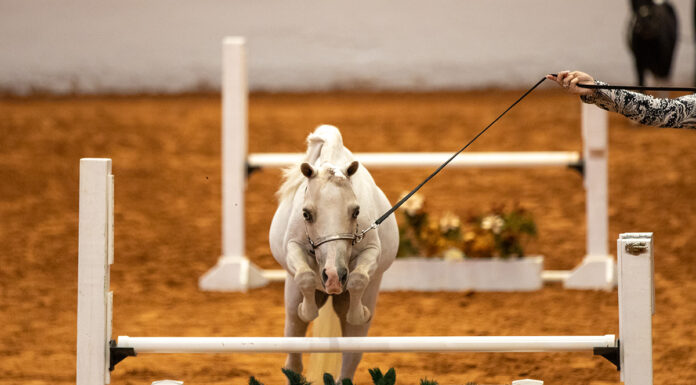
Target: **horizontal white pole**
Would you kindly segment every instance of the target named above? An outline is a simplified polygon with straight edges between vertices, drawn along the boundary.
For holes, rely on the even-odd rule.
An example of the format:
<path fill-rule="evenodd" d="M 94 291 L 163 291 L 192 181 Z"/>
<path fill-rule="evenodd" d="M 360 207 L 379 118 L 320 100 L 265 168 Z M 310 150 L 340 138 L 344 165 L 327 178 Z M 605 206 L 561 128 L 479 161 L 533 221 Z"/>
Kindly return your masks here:
<path fill-rule="evenodd" d="M 544 282 L 564 282 L 573 272 L 569 270 L 545 270 L 541 272 L 541 277 Z"/>
<path fill-rule="evenodd" d="M 476 153 L 461 153 L 449 165 L 456 167 L 529 167 L 552 166 L 568 166 L 579 162 L 581 155 L 577 152 L 480 152 Z M 451 157 L 454 153 L 436 152 L 407 152 L 405 153 L 355 153 L 354 155 L 357 160 L 367 167 L 437 167 Z M 247 159 L 250 166 L 267 167 L 283 167 L 293 165 L 301 162 L 306 154 L 300 153 L 249 153 Z"/>
<path fill-rule="evenodd" d="M 280 282 L 285 281 L 287 274 L 286 270 L 280 269 L 266 269 L 261 271 L 262 276 L 269 281 L 274 282 Z"/>
<path fill-rule="evenodd" d="M 596 347 L 612 347 L 616 344 L 614 335 L 602 336 L 519 336 L 467 337 L 445 336 L 421 337 L 207 337 L 137 337 L 119 336 L 117 346 L 125 348 L 134 348 L 137 353 L 276 353 L 345 352 L 556 352 L 589 351 Z"/>
<path fill-rule="evenodd" d="M 541 272 L 541 277 L 544 282 L 562 282 L 566 280 L 571 274 L 571 270 L 545 270 Z M 261 271 L 263 277 L 272 282 L 281 282 L 285 280 L 287 275 L 286 271 L 281 269 L 265 269 Z"/>

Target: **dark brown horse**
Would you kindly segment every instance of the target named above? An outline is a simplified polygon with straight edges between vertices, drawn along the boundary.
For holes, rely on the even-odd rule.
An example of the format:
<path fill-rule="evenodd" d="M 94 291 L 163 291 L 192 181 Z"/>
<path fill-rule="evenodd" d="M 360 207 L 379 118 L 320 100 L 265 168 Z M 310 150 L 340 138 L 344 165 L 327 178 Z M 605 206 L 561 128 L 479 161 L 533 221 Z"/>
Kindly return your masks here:
<path fill-rule="evenodd" d="M 628 34 L 629 45 L 633 54 L 639 85 L 644 86 L 645 72 L 649 70 L 657 79 L 667 81 L 671 72 L 672 62 L 676 44 L 678 23 L 674 7 L 666 0 L 631 0 L 632 12 Z"/>

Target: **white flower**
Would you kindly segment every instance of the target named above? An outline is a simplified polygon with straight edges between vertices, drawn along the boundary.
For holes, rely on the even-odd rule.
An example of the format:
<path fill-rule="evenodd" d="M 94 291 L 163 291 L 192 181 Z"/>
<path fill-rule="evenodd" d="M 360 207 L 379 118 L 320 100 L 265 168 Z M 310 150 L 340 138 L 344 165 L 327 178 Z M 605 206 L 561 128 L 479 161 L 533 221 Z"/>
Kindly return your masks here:
<path fill-rule="evenodd" d="M 456 230 L 460 228 L 460 223 L 461 225 L 460 219 L 456 215 L 451 212 L 447 212 L 440 218 L 439 225 L 441 233 L 446 233 L 452 230 Z"/>
<path fill-rule="evenodd" d="M 495 215 L 491 215 L 483 218 L 481 224 L 482 229 L 487 230 L 491 230 L 495 234 L 500 234 L 505 223 L 503 219 L 499 216 Z"/>
<path fill-rule="evenodd" d="M 413 216 L 419 213 L 423 209 L 424 203 L 424 199 L 422 195 L 418 194 L 414 194 L 404 203 L 402 207 L 409 216 Z M 402 197 L 403 198 L 406 194 L 403 194 Z"/>
<path fill-rule="evenodd" d="M 494 217 L 492 216 L 485 216 L 481 221 L 481 228 L 485 230 L 489 230 L 492 228 Z"/>

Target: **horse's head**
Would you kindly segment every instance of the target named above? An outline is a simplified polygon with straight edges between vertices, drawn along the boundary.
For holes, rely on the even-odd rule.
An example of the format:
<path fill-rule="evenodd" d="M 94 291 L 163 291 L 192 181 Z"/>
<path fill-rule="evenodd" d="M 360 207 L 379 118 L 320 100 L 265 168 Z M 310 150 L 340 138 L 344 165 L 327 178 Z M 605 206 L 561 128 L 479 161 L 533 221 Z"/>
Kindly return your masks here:
<path fill-rule="evenodd" d="M 302 174 L 308 179 L 302 210 L 307 233 L 313 248 L 322 282 L 328 294 L 338 294 L 342 293 L 346 285 L 348 277 L 348 265 L 352 250 L 353 240 L 350 236 L 356 233 L 357 219 L 360 209 L 350 178 L 357 171 L 359 164 L 356 160 L 347 165 L 339 166 L 324 164 L 317 168 L 312 167 L 309 163 L 302 163 L 301 168 Z"/>

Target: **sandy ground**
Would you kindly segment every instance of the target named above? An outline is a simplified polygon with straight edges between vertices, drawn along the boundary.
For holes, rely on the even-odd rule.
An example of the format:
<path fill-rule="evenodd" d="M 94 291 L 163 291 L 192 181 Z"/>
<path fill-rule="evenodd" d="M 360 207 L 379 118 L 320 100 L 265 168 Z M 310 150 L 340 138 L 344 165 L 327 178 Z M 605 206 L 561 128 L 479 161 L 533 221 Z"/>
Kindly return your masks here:
<path fill-rule="evenodd" d="M 0 99 L 0 384 L 74 384 L 75 360 L 78 202 L 78 162 L 81 157 L 112 157 L 116 179 L 116 260 L 112 270 L 112 288 L 115 293 L 114 335 L 151 336 L 282 336 L 283 323 L 283 290 L 280 284 L 246 293 L 204 293 L 197 290 L 197 280 L 220 256 L 220 101 L 216 95 L 169 96 Z M 655 384 L 692 385 L 696 376 L 696 264 L 695 257 L 696 131 L 643 128 L 612 115 L 610 134 L 610 245 L 613 254 L 619 232 L 654 231 L 657 314 L 653 321 Z M 250 151 L 303 151 L 305 136 L 320 122 L 340 126 L 347 146 L 354 151 L 453 151 L 467 141 L 519 95 L 519 91 L 480 91 L 468 93 L 255 95 L 250 100 Z M 589 335 L 618 333 L 616 292 L 566 291 L 556 285 L 532 293 L 383 293 L 370 335 Z M 519 203 L 535 214 L 540 236 L 527 247 L 530 254 L 544 254 L 546 269 L 572 268 L 581 259 L 585 246 L 584 195 L 580 175 L 564 169 L 506 170 L 446 170 L 422 190 L 433 213 L 451 210 L 464 215 L 502 203 Z M 499 384 L 526 377 L 544 379 L 546 384 L 616 384 L 620 378 L 611 363 L 584 353 L 536 354 L 366 354 L 355 379 L 368 384 L 368 367 L 396 368 L 399 384 L 416 384 L 419 377 L 435 378 L 442 384 L 484 383 Z M 164 378 L 182 379 L 188 384 L 244 384 L 252 374 L 268 384 L 282 384 L 283 354 L 254 355 L 143 355 L 125 360 L 114 371 L 112 384 L 145 384 Z M 537 91 L 482 137 L 471 150 L 580 150 L 578 99 L 546 89 Z M 250 177 L 247 198 L 247 253 L 255 263 L 268 268 L 277 266 L 269 253 L 267 233 L 275 205 L 273 196 L 281 173 L 266 169 Z M 392 202 L 430 173 L 429 169 L 401 169 L 372 172 Z"/>

